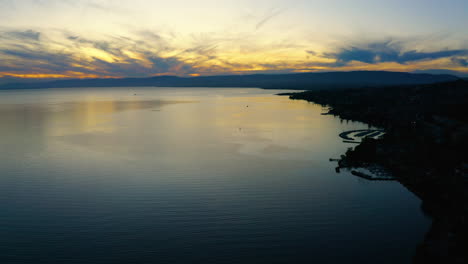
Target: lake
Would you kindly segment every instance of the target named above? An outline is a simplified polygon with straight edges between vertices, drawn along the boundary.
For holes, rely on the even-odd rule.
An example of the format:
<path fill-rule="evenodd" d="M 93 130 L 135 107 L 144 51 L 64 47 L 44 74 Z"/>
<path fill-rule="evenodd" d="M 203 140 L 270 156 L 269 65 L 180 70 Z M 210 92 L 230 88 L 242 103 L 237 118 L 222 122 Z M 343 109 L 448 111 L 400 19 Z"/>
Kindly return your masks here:
<path fill-rule="evenodd" d="M 0 263 L 73 263 L 374 263 L 410 263 L 418 245 L 422 242 L 431 222 L 421 211 L 421 201 L 398 182 L 370 182 L 356 177 L 347 172 L 335 173 L 336 164 L 328 159 L 340 157 L 351 145 L 343 142 L 338 136 L 343 131 L 368 128 L 364 123 L 342 122 L 337 118 L 320 114 L 325 111 L 321 106 L 274 95 L 281 91 L 237 88 L 82 88 L 78 89 L 55 89 L 0 91 Z"/>

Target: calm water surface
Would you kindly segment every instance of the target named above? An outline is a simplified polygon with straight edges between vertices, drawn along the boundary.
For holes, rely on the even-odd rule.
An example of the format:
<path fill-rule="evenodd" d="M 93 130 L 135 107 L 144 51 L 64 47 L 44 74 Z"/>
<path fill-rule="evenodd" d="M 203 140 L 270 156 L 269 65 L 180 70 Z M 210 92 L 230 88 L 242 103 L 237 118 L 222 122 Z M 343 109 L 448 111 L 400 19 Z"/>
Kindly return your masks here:
<path fill-rule="evenodd" d="M 338 157 L 350 146 L 339 139 L 338 134 L 346 130 L 368 128 L 365 124 L 340 122 L 337 118 L 319 115 L 324 111 L 320 106 L 273 95 L 278 91 L 254 89 L 154 88 L 88 88 L 17 91 L 0 91 L 0 263 L 213 263 L 410 263 L 418 243 L 422 242 L 430 221 L 421 213 L 419 200 L 396 182 L 367 182 L 344 172 L 336 175 L 333 164 L 327 159 Z"/>

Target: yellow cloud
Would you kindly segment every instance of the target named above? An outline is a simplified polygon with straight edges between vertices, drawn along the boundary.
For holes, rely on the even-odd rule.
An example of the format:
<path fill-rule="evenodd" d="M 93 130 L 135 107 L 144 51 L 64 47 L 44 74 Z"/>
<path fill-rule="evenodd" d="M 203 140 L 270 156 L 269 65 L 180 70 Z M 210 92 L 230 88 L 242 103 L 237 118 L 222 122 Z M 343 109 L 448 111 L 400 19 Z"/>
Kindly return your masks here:
<path fill-rule="evenodd" d="M 113 63 L 119 61 L 119 58 L 102 50 L 90 47 L 85 47 L 81 48 L 81 54 L 85 57 L 91 60 L 98 59 L 109 63 Z"/>

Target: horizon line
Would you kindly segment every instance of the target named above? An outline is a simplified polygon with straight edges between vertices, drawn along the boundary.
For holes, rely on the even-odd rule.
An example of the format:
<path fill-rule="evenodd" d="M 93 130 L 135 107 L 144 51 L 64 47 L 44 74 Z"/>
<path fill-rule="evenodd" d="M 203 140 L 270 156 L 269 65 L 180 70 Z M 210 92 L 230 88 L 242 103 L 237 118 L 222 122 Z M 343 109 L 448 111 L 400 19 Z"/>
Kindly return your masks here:
<path fill-rule="evenodd" d="M 241 76 L 262 75 L 292 75 L 309 74 L 332 73 L 341 73 L 364 72 L 377 72 L 400 73 L 418 74 L 441 75 L 451 75 L 456 77 L 465 78 L 456 74 L 464 75 L 468 75 L 468 72 L 456 71 L 444 69 L 428 69 L 426 70 L 405 71 L 391 70 L 330 70 L 322 71 L 280 72 L 257 72 L 253 71 L 243 72 L 223 73 L 215 74 L 188 74 L 182 75 L 166 73 L 146 76 L 96 76 L 85 76 L 81 77 L 75 76 L 68 76 L 56 74 L 49 74 L 51 75 L 43 74 L 8 74 L 0 75 L 0 79 L 25 80 L 48 80 L 52 81 L 57 80 L 88 80 L 107 79 L 111 80 L 126 79 L 144 79 L 162 77 L 192 78 L 205 77 Z M 441 72 L 434 72 L 439 71 Z"/>

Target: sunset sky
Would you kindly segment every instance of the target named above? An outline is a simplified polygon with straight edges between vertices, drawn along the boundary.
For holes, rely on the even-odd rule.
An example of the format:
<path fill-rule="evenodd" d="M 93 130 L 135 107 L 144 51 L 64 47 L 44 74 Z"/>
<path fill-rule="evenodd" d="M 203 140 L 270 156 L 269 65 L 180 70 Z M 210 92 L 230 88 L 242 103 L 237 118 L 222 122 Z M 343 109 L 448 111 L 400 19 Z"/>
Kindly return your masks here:
<path fill-rule="evenodd" d="M 412 71 L 434 69 L 445 69 L 468 73 L 468 0 L 394 0 L 390 1 L 370 0 L 258 0 L 254 1 L 240 0 L 159 1 L 141 0 L 0 0 L 0 77 L 49 78 L 124 77 L 142 77 L 170 74 L 184 76 L 227 74 L 368 70 Z"/>

